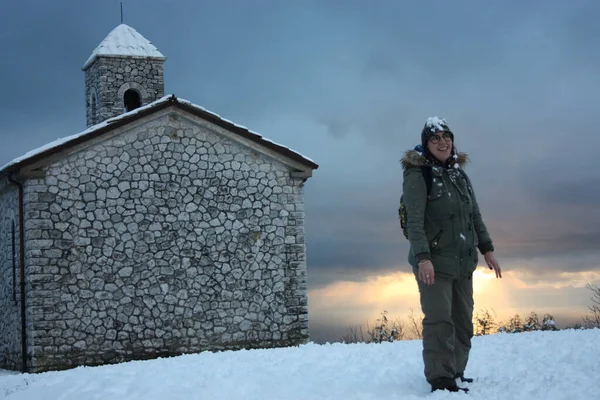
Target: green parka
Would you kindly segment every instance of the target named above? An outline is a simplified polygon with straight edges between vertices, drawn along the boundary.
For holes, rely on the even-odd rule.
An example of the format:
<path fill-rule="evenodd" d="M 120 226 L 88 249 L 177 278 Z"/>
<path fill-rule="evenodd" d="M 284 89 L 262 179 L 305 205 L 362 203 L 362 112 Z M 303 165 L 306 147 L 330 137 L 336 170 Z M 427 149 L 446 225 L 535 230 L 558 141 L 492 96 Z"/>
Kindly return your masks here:
<path fill-rule="evenodd" d="M 431 259 L 435 273 L 449 278 L 470 277 L 477 266 L 478 260 L 477 248 L 483 254 L 494 249 L 491 238 L 483 221 L 476 198 L 471 186 L 460 171 L 468 161 L 468 156 L 464 153 L 457 153 L 456 164 L 451 167 L 433 166 L 419 151 L 411 150 L 405 153 L 401 161 L 403 168 L 403 195 L 406 208 L 408 237 L 410 244 L 408 260 L 416 271 L 418 262 L 423 259 Z M 431 190 L 428 196 L 422 168 L 431 168 Z"/>

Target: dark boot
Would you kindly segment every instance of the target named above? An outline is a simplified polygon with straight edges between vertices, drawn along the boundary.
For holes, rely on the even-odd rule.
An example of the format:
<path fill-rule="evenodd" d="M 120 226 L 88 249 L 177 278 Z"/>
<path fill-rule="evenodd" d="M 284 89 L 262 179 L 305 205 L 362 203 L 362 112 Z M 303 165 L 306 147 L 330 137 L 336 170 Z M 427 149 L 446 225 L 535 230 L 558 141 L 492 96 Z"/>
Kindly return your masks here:
<path fill-rule="evenodd" d="M 431 383 L 431 387 L 432 387 L 431 391 L 433 392 L 437 390 L 447 390 L 451 392 L 457 392 L 461 390 L 468 393 L 468 389 L 457 386 L 455 379 L 451 378 L 435 378 Z"/>
<path fill-rule="evenodd" d="M 461 382 L 473 383 L 473 379 L 472 378 L 468 378 L 464 377 L 463 373 L 457 373 L 454 378 L 455 379 L 456 379 L 460 378 Z"/>

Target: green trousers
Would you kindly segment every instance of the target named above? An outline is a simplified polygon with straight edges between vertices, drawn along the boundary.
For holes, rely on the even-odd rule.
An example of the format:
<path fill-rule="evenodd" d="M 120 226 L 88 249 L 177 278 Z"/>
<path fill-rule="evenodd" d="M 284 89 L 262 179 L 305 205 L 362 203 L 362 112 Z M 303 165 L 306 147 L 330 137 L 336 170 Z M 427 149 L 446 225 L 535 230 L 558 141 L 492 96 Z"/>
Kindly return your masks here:
<path fill-rule="evenodd" d="M 434 285 L 428 286 L 417 279 L 419 288 L 421 308 L 424 315 L 423 324 L 423 351 L 424 371 L 426 379 L 430 383 L 437 378 L 454 378 L 456 374 L 463 373 L 467 365 L 473 334 L 473 324 L 472 319 L 474 303 L 472 278 L 448 279 L 436 276 Z"/>

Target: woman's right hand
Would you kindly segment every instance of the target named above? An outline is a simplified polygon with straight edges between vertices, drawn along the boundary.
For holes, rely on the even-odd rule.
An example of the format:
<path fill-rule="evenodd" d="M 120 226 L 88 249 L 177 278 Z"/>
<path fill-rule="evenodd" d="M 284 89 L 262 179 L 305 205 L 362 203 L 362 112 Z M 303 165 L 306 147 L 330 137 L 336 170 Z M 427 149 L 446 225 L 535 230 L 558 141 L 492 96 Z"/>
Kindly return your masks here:
<path fill-rule="evenodd" d="M 423 260 L 418 263 L 418 273 L 419 279 L 427 285 L 430 286 L 434 284 L 435 278 L 434 268 L 432 262 L 429 260 Z"/>

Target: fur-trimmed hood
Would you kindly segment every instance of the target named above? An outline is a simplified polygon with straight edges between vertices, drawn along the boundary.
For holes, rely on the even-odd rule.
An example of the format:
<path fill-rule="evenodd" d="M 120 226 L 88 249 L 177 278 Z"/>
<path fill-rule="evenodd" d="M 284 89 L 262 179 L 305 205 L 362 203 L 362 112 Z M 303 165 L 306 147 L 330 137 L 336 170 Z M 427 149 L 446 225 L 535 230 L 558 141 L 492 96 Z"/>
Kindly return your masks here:
<path fill-rule="evenodd" d="M 405 169 L 411 167 L 415 167 L 432 166 L 431 162 L 424 156 L 422 152 L 416 149 L 405 151 L 405 153 L 401 160 L 402 166 Z M 458 152 L 456 155 L 456 162 L 460 168 L 464 168 L 466 164 L 470 161 L 468 154 L 463 152 Z"/>

